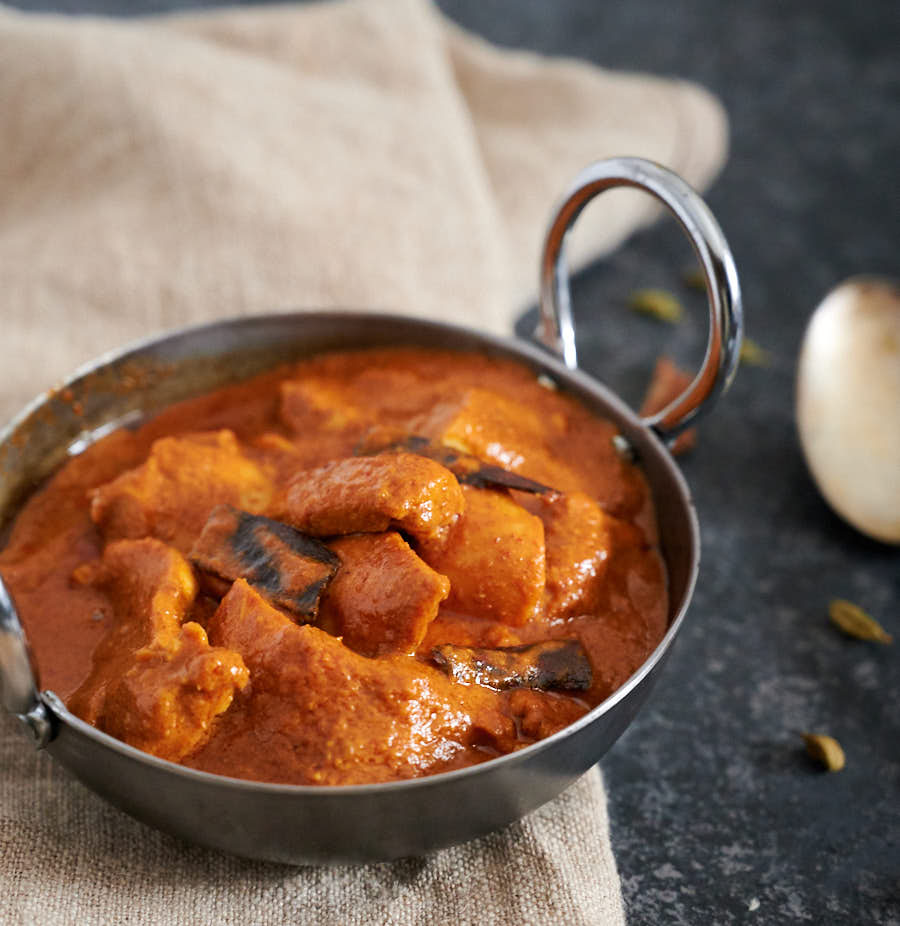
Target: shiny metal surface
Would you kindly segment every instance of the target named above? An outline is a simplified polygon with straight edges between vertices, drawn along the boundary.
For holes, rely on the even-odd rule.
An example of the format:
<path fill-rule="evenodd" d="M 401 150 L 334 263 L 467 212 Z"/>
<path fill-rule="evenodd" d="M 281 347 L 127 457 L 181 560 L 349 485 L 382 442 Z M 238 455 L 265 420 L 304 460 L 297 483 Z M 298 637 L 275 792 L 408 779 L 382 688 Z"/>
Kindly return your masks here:
<path fill-rule="evenodd" d="M 659 200 L 672 212 L 691 241 L 705 276 L 710 313 L 710 326 L 705 357 L 700 370 L 684 393 L 659 412 L 643 420 L 668 443 L 697 420 L 729 385 L 737 369 L 743 327 L 740 289 L 735 265 L 726 239 L 714 217 L 702 199 L 690 186 L 669 170 L 641 158 L 619 157 L 594 163 L 579 173 L 555 213 L 546 235 L 540 270 L 541 318 L 538 334 L 543 343 L 561 355 L 568 369 L 577 369 L 576 341 L 572 315 L 565 244 L 568 233 L 587 204 L 602 192 L 619 187 L 631 187 L 645 191 Z"/>
<path fill-rule="evenodd" d="M 38 701 L 36 677 L 29 648 L 17 616 L 13 602 L 5 585 L 0 577 L 0 702 L 6 710 L 17 715 L 27 713 Z"/>
<path fill-rule="evenodd" d="M 0 703 L 9 712 L 17 716 L 33 738 L 38 747 L 46 745 L 52 735 L 51 718 L 39 696 L 37 670 L 13 601 L 0 576 Z"/>
<path fill-rule="evenodd" d="M 262 370 L 329 350 L 402 345 L 479 351 L 520 361 L 614 422 L 644 468 L 657 507 L 661 546 L 669 572 L 670 627 L 645 665 L 603 703 L 563 731 L 519 751 L 470 768 L 414 780 L 368 786 L 310 787 L 248 782 L 200 772 L 157 759 L 110 737 L 73 716 L 53 692 L 45 691 L 32 703 L 37 687 L 11 601 L 0 603 L 8 655 L 0 666 L 6 709 L 41 717 L 48 752 L 86 785 L 138 819 L 193 842 L 247 857 L 295 863 L 360 862 L 420 854 L 501 828 L 556 796 L 602 757 L 645 702 L 681 626 L 697 576 L 700 534 L 687 485 L 654 429 L 671 437 L 726 388 L 732 372 L 740 322 L 737 284 L 728 250 L 701 253 L 709 279 L 730 292 L 730 302 L 715 301 L 717 322 L 703 373 L 683 397 L 647 424 L 610 391 L 576 369 L 571 319 L 551 317 L 567 296 L 561 250 L 563 236 L 584 203 L 602 189 L 624 182 L 620 160 L 606 163 L 606 176 L 585 172 L 550 230 L 543 277 L 556 295 L 543 294 L 544 338 L 555 346 L 572 341 L 563 363 L 539 348 L 440 323 L 355 312 L 304 312 L 229 320 L 179 331 L 108 355 L 78 371 L 67 383 L 34 401 L 0 435 L 0 527 L 9 523 L 22 500 L 68 457 L 114 426 L 151 415 L 169 404 L 248 377 Z M 682 196 L 679 185 L 670 191 L 671 176 L 648 172 L 628 178 L 670 204 Z M 681 220 L 713 240 L 715 230 L 691 202 Z"/>

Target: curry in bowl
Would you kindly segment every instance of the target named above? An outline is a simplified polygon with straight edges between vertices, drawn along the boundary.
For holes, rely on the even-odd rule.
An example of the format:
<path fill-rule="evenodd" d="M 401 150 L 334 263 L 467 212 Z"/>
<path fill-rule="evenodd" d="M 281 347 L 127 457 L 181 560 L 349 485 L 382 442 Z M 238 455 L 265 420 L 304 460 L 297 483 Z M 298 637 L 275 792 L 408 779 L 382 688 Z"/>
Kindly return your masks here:
<path fill-rule="evenodd" d="M 650 491 L 640 469 L 616 448 L 616 427 L 516 362 L 474 353 L 412 349 L 381 349 L 326 354 L 175 405 L 134 429 L 118 429 L 70 459 L 22 508 L 0 558 L 0 572 L 13 593 L 46 686 L 63 696 L 71 712 L 111 735 L 158 757 L 221 775 L 271 782 L 340 785 L 408 779 L 472 765 L 525 747 L 569 725 L 607 697 L 643 664 L 667 631 L 666 569 L 659 553 Z"/>

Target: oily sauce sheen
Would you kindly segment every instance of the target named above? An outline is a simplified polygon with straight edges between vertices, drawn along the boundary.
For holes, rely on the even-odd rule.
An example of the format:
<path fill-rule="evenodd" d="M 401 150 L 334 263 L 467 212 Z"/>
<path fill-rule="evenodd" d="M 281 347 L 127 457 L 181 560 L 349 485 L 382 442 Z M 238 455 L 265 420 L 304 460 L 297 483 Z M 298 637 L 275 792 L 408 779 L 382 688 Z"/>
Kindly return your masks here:
<path fill-rule="evenodd" d="M 614 426 L 540 381 L 522 365 L 477 354 L 399 349 L 326 354 L 168 408 L 135 431 L 115 431 L 66 463 L 22 508 L 0 559 L 0 570 L 18 605 L 45 687 L 56 691 L 76 715 L 125 742 L 165 759 L 214 773 L 261 781 L 338 785 L 405 779 L 463 767 L 522 748 L 567 726 L 614 691 L 644 662 L 666 632 L 667 585 L 647 483 L 640 471 L 613 449 Z"/>

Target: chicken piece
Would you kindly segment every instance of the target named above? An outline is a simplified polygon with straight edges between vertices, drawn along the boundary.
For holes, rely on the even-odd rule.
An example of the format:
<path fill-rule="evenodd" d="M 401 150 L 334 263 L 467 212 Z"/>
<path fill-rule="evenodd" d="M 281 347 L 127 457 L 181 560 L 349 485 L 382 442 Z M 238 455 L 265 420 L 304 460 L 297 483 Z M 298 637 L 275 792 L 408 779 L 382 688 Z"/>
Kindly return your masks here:
<path fill-rule="evenodd" d="M 371 412 L 353 403 L 346 389 L 337 384 L 323 379 L 309 378 L 282 382 L 280 389 L 281 394 L 280 413 L 282 419 L 294 433 L 302 437 L 313 433 L 320 434 L 324 431 L 340 431 L 349 427 L 364 427 L 371 419 Z"/>
<path fill-rule="evenodd" d="M 537 643 L 490 649 L 441 644 L 432 649 L 432 658 L 437 666 L 457 681 L 466 684 L 477 684 L 498 690 L 513 688 L 528 688 L 544 690 L 585 690 L 590 688 L 592 677 L 591 666 L 583 646 L 578 640 L 550 640 Z"/>
<path fill-rule="evenodd" d="M 313 625 L 297 625 L 273 608 L 243 580 L 237 580 L 210 622 L 210 639 L 241 653 L 253 676 L 253 687 L 222 717 L 210 742 L 185 759 L 185 764 L 257 780 L 312 784 L 351 784 L 413 777 L 449 768 L 469 749 L 469 761 L 477 761 L 479 744 L 490 744 L 499 751 L 508 751 L 517 744 L 515 725 L 501 710 L 500 694 L 476 687 L 462 688 L 433 668 L 403 655 L 370 660 L 352 651 L 335 638 Z"/>
<path fill-rule="evenodd" d="M 413 653 L 422 641 L 429 625 L 435 619 L 440 603 L 448 596 L 450 581 L 436 572 L 417 556 L 399 534 L 390 532 L 382 534 L 362 534 L 346 537 L 332 542 L 331 547 L 340 558 L 341 567 L 322 599 L 319 625 L 334 635 L 342 637 L 345 644 L 357 652 L 372 657 L 393 653 Z"/>
<path fill-rule="evenodd" d="M 420 543 L 420 555 L 433 568 L 450 579 L 451 589 L 447 602 L 448 607 L 470 615 L 499 621 L 519 627 L 534 617 L 541 603 L 545 587 L 545 562 L 544 529 L 541 520 L 528 512 L 505 493 L 463 486 L 465 513 L 450 530 L 445 539 Z"/>
<path fill-rule="evenodd" d="M 475 387 L 467 390 L 460 400 L 437 403 L 432 410 L 413 422 L 410 431 L 428 437 L 445 445 L 499 464 L 513 470 L 517 469 L 523 461 L 521 449 L 541 444 L 544 426 L 539 415 L 535 410 L 489 390 Z"/>
<path fill-rule="evenodd" d="M 230 707 L 235 691 L 243 690 L 249 681 L 249 674 L 239 654 L 227 649 L 210 646 L 204 629 L 198 623 L 188 622 L 181 627 L 173 649 L 155 643 L 134 652 L 133 663 L 121 679 L 109 686 L 96 722 L 98 727 L 118 739 L 161 758 L 177 762 L 208 739 L 212 720 Z"/>
<path fill-rule="evenodd" d="M 233 432 L 222 430 L 179 437 L 167 437 L 155 441 L 146 462 L 91 492 L 91 517 L 108 539 L 156 537 L 187 553 L 200 533 L 212 509 L 219 504 L 227 503 L 254 513 L 266 510 L 275 495 L 271 479 L 257 464 L 245 456 Z"/>
<path fill-rule="evenodd" d="M 398 424 L 427 408 L 432 404 L 440 387 L 426 369 L 400 369 L 389 361 L 387 365 L 369 364 L 359 369 L 352 379 L 353 392 L 367 406 L 373 410 L 373 420 Z"/>
<path fill-rule="evenodd" d="M 528 624 L 523 628 L 514 628 L 498 621 L 464 615 L 450 610 L 443 606 L 434 621 L 428 625 L 425 636 L 417 651 L 419 658 L 429 659 L 435 646 L 446 644 L 471 647 L 495 648 L 519 645 L 525 642 L 521 631 L 531 629 Z"/>
<path fill-rule="evenodd" d="M 340 565 L 339 557 L 322 543 L 281 522 L 244 512 L 227 505 L 221 505 L 214 509 L 190 553 L 190 559 L 201 569 L 229 582 L 243 577 L 273 603 L 307 620 L 316 616 L 321 595 Z"/>
<path fill-rule="evenodd" d="M 197 588 L 191 567 L 179 552 L 154 539 L 116 541 L 108 545 L 101 560 L 77 569 L 75 579 L 104 590 L 112 606 L 113 624 L 96 649 L 93 672 L 68 702 L 69 709 L 88 722 L 138 748 L 176 762 L 207 738 L 212 719 L 227 709 L 235 692 L 247 684 L 248 672 L 238 653 L 209 646 L 205 632 L 199 624 L 183 621 L 195 599 Z"/>
<path fill-rule="evenodd" d="M 352 369 L 333 370 L 322 374 L 310 373 L 281 384 L 280 417 L 294 434 L 301 439 L 312 433 L 327 441 L 333 434 L 360 433 L 377 422 L 399 424 L 428 407 L 434 400 L 437 389 L 434 379 L 420 373 L 401 369 L 392 364 L 384 366 L 374 363 Z"/>
<path fill-rule="evenodd" d="M 563 618 L 578 614 L 592 613 L 596 607 L 610 547 L 610 543 L 605 516 L 593 499 L 580 491 L 551 498 L 529 500 L 528 507 L 543 520 L 546 551 L 546 590 L 544 600 L 545 613 L 550 618 Z"/>
<path fill-rule="evenodd" d="M 390 453 L 371 457 L 355 457 L 338 460 L 317 469 L 297 474 L 287 492 L 286 520 L 304 532 L 317 536 L 331 536 L 361 532 L 380 533 L 392 528 L 401 529 L 419 539 L 439 534 L 454 522 L 464 510 L 465 503 L 461 488 L 451 472 L 432 460 L 411 453 Z"/>
<path fill-rule="evenodd" d="M 132 653 L 155 640 L 169 646 L 174 645 L 182 623 L 194 602 L 197 592 L 197 584 L 191 566 L 178 551 L 155 539 L 114 541 L 106 546 L 101 559 L 88 562 L 77 568 L 72 576 L 75 582 L 102 590 L 109 601 L 115 621 L 108 636 L 99 645 L 96 662 L 106 662 L 118 655 L 129 662 Z M 117 665 L 111 674 L 121 674 Z"/>
<path fill-rule="evenodd" d="M 312 377 L 284 382 L 281 387 L 280 416 L 293 434 L 292 443 L 300 464 L 293 470 L 314 468 L 334 459 L 349 455 L 356 440 L 372 423 L 374 411 L 355 401 L 351 390 L 346 384 L 322 378 Z"/>
<path fill-rule="evenodd" d="M 459 400 L 437 403 L 432 410 L 409 421 L 409 431 L 501 467 L 561 490 L 579 487 L 580 482 L 574 473 L 550 452 L 547 441 L 548 431 L 564 427 L 564 421 L 545 420 L 535 409 L 487 389 L 475 387 L 467 390 Z"/>

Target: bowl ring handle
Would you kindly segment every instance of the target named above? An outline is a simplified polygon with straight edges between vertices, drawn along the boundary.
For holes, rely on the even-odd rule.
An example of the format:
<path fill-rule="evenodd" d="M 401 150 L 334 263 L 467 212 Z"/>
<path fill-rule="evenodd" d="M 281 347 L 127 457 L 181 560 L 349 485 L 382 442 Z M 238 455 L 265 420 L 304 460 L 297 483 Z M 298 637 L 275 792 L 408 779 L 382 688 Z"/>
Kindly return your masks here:
<path fill-rule="evenodd" d="M 560 355 L 569 370 L 578 368 L 565 247 L 566 236 L 589 201 L 606 190 L 618 187 L 630 187 L 645 191 L 661 201 L 673 214 L 691 241 L 704 274 L 710 313 L 709 335 L 702 367 L 684 392 L 659 412 L 641 420 L 669 444 L 713 405 L 730 384 L 737 369 L 743 326 L 739 281 L 730 248 L 717 222 L 703 199 L 679 176 L 657 164 L 640 158 L 620 157 L 595 162 L 579 173 L 556 210 L 546 235 L 540 266 L 540 318 L 538 337 L 549 348 Z"/>

